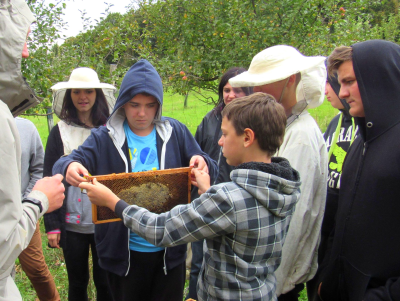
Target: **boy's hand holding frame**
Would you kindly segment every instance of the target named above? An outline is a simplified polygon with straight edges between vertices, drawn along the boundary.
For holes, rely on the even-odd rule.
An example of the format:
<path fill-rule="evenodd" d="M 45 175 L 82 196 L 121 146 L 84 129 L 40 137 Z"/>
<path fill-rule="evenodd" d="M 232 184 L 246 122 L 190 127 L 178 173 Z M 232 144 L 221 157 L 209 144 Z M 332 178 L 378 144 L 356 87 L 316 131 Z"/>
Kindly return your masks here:
<path fill-rule="evenodd" d="M 103 206 L 108 208 L 115 212 L 115 207 L 119 200 L 120 200 L 118 196 L 113 193 L 109 188 L 98 182 L 96 178 L 94 178 L 92 183 L 88 182 L 83 182 L 78 186 L 82 189 L 85 189 L 90 200 L 94 204 L 98 206 Z"/>
<path fill-rule="evenodd" d="M 210 187 L 210 178 L 209 174 L 201 170 L 194 168 L 192 170 L 192 175 L 194 175 L 195 179 L 192 179 L 192 184 L 197 187 L 198 187 L 198 194 L 200 195 L 207 191 Z"/>

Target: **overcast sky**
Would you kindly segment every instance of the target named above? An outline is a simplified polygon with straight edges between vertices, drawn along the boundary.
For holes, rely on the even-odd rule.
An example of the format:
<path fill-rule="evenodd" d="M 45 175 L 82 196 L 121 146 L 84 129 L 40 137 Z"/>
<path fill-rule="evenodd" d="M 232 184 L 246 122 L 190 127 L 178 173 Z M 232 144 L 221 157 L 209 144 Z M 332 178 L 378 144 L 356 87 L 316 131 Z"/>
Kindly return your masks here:
<path fill-rule="evenodd" d="M 81 14 L 78 10 L 86 10 L 86 17 L 90 17 L 92 21 L 96 20 L 100 20 L 100 18 L 105 11 L 107 6 L 103 0 L 68 0 L 70 1 L 65 1 L 66 5 L 66 9 L 64 11 L 64 21 L 68 22 L 67 30 L 61 33 L 68 37 L 75 36 L 83 30 L 83 26 L 81 18 Z M 126 7 L 133 1 L 131 0 L 109 0 L 105 2 L 114 4 L 110 10 L 112 12 L 119 12 L 122 14 L 127 11 Z M 50 3 L 55 1 L 47 0 L 46 2 Z M 60 41 L 59 44 L 60 44 L 64 41 Z"/>

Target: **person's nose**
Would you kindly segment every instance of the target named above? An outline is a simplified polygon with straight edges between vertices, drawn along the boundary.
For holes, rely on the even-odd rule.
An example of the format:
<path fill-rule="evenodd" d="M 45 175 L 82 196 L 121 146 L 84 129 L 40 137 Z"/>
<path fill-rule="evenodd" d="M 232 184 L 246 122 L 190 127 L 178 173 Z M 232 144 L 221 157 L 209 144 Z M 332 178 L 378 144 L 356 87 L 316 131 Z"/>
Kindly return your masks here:
<path fill-rule="evenodd" d="M 27 44 L 27 42 L 25 42 L 22 53 L 22 57 L 24 58 L 28 58 L 29 56 L 29 52 Z"/>
<path fill-rule="evenodd" d="M 218 144 L 219 146 L 223 146 L 223 141 L 224 137 L 223 134 L 219 140 L 218 139 Z"/>
<path fill-rule="evenodd" d="M 341 86 L 339 93 L 339 98 L 345 99 L 349 97 L 349 92 L 347 88 L 343 86 Z"/>
<path fill-rule="evenodd" d="M 145 108 L 146 107 L 143 106 L 139 107 L 139 110 L 138 115 L 141 116 L 145 116 Z"/>
<path fill-rule="evenodd" d="M 254 86 L 253 88 L 253 92 L 261 92 L 261 90 L 260 86 Z"/>

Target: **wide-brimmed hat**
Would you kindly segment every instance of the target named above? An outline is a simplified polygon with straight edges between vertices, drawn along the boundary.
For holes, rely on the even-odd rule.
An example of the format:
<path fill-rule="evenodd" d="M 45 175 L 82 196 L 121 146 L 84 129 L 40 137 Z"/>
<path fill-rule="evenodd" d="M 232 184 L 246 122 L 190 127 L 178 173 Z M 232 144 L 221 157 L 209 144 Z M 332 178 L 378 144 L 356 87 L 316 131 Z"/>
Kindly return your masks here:
<path fill-rule="evenodd" d="M 51 88 L 53 91 L 63 89 L 80 89 L 101 88 L 116 89 L 115 87 L 109 84 L 105 83 L 101 83 L 96 72 L 89 68 L 84 67 L 80 67 L 73 70 L 69 79 L 68 82 L 60 82 L 52 86 Z"/>
<path fill-rule="evenodd" d="M 278 46 L 273 46 L 266 49 L 257 54 L 253 59 L 247 72 L 242 73 L 229 80 L 229 83 L 234 87 L 255 86 L 259 86 L 276 82 L 285 79 L 294 74 L 301 73 L 308 69 L 310 69 L 324 62 L 325 57 L 321 56 L 309 57 L 302 55 L 296 48 L 285 45 L 276 45 Z"/>
<path fill-rule="evenodd" d="M 116 101 L 115 96 L 116 89 L 113 85 L 105 83 L 101 83 L 96 72 L 89 68 L 84 67 L 80 67 L 73 70 L 70 77 L 68 82 L 62 82 L 58 83 L 51 87 L 53 91 L 53 109 L 55 114 L 59 117 L 61 112 L 64 98 L 67 89 L 102 89 L 103 92 L 106 98 L 109 109 L 111 113 Z"/>

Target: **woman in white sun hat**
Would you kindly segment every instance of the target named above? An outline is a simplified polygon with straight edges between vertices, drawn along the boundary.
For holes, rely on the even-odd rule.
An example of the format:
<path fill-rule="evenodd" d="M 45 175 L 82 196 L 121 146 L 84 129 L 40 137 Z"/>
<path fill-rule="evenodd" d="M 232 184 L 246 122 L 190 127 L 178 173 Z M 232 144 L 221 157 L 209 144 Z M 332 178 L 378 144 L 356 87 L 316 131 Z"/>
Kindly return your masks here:
<path fill-rule="evenodd" d="M 44 162 L 44 176 L 51 176 L 54 163 L 61 157 L 69 154 L 80 146 L 90 134 L 91 129 L 104 125 L 115 102 L 114 93 L 116 89 L 114 86 L 100 82 L 97 73 L 89 68 L 77 68 L 72 71 L 69 81 L 58 83 L 52 87 L 53 93 L 53 110 L 60 120 L 52 130 L 48 138 Z M 91 249 L 93 264 L 93 277 L 97 292 L 97 300 L 112 300 L 108 290 L 106 275 L 105 271 L 99 267 L 94 235 L 94 226 L 92 219 L 91 204 L 86 194 L 76 187 L 71 186 L 66 189 L 66 196 L 63 206 L 58 210 L 44 216 L 45 226 L 50 247 L 63 249 L 69 281 L 68 300 L 88 300 L 87 289 L 89 278 L 89 249 Z"/>

